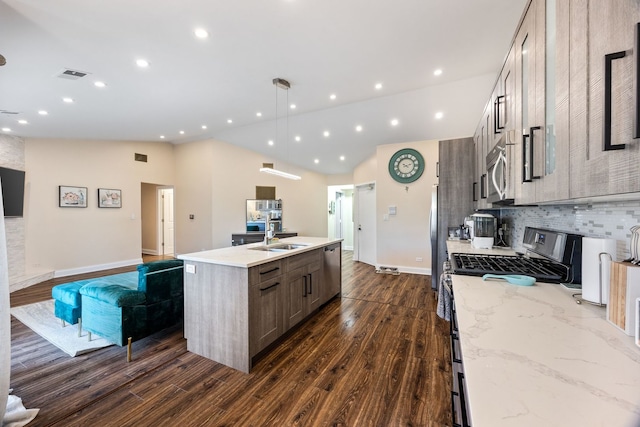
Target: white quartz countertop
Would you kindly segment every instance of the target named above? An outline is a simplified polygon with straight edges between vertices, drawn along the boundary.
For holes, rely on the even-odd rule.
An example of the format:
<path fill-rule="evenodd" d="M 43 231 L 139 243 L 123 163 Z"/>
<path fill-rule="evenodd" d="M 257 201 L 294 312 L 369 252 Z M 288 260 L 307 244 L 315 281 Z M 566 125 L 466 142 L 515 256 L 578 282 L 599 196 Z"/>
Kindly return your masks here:
<path fill-rule="evenodd" d="M 633 337 L 627 336 L 605 320 L 606 309 L 587 304 L 577 305 L 570 292 L 559 285 L 539 283 L 529 287 L 515 286 L 502 281 L 483 281 L 478 277 L 453 275 L 453 286 L 466 384 L 473 427 L 526 426 L 581 426 L 640 427 L 640 349 L 635 345 Z"/>
<path fill-rule="evenodd" d="M 304 247 L 281 252 L 273 252 L 249 249 L 264 244 L 259 243 L 229 247 L 205 251 L 178 255 L 177 258 L 188 261 L 192 261 L 246 268 L 251 267 L 322 247 L 342 241 L 342 239 L 338 239 L 318 237 L 311 237 L 299 236 L 280 239 L 271 245 L 276 245 L 282 243 L 306 245 Z"/>

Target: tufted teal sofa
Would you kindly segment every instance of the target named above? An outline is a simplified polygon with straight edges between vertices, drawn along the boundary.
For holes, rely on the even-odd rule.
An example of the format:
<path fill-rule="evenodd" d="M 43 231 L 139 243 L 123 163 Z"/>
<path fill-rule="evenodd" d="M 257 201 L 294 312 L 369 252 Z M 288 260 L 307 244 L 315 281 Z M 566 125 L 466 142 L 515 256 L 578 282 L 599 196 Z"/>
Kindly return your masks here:
<path fill-rule="evenodd" d="M 183 318 L 183 260 L 161 260 L 138 265 L 136 271 L 115 281 L 112 276 L 93 279 L 80 288 L 82 319 L 82 328 L 120 346 L 125 345 L 180 322 Z"/>

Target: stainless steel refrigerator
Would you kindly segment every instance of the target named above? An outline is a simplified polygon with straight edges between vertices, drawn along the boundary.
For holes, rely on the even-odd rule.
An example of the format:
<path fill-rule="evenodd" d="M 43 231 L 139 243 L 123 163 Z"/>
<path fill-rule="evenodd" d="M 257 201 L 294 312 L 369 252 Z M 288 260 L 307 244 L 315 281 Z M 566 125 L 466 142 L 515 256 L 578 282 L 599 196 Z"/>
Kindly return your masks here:
<path fill-rule="evenodd" d="M 442 266 L 447 257 L 446 242 L 449 227 L 458 227 L 464 224 L 464 218 L 472 213 L 474 209 L 474 190 L 475 150 L 473 138 L 464 138 L 451 140 L 439 141 L 438 184 L 433 186 L 431 197 L 430 224 L 432 288 L 437 289 L 439 277 L 442 272 Z"/>

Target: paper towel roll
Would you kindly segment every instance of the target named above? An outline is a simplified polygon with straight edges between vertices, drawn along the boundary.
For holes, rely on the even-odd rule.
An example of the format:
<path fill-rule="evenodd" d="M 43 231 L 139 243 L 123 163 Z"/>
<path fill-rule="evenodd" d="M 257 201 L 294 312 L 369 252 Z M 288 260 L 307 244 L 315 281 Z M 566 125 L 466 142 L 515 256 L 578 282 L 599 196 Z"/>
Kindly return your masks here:
<path fill-rule="evenodd" d="M 616 260 L 616 239 L 582 237 L 582 297 L 584 300 L 599 304 L 608 304 L 611 262 L 609 257 L 604 255 L 600 258 L 599 253 L 609 253 L 613 259 Z M 600 295 L 600 262 L 602 262 L 602 295 Z"/>

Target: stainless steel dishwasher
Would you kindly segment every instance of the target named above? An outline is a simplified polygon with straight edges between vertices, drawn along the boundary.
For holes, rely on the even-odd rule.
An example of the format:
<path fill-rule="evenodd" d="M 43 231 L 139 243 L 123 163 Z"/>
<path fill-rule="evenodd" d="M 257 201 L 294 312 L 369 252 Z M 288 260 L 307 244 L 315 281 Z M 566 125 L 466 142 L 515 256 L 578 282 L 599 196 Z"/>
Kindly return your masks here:
<path fill-rule="evenodd" d="M 325 298 L 322 299 L 326 301 L 341 293 L 341 269 L 342 265 L 341 258 L 341 241 L 324 247 L 323 268 L 322 278 L 323 278 L 323 291 Z"/>

